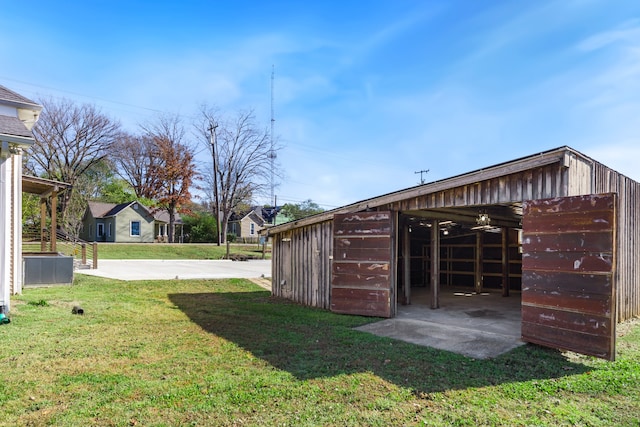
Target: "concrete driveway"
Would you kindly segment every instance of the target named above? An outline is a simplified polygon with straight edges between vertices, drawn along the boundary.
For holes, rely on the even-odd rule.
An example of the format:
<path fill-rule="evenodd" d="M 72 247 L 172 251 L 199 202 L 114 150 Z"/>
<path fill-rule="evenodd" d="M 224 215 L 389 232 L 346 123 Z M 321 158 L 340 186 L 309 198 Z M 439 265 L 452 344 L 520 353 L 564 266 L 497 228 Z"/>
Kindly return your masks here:
<path fill-rule="evenodd" d="M 200 279 L 246 278 L 251 279 L 257 279 L 271 276 L 271 260 L 263 260 L 234 261 L 228 260 L 99 260 L 98 269 L 75 270 L 75 273 L 91 275 L 127 281 L 138 280 Z"/>

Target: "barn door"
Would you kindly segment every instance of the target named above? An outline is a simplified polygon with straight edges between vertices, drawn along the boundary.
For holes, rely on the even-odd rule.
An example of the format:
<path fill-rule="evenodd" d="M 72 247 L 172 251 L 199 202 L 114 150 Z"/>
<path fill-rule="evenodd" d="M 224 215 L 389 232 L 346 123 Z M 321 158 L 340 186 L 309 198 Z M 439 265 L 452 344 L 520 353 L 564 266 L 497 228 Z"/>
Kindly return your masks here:
<path fill-rule="evenodd" d="M 523 214 L 522 300 L 522 340 L 550 347 L 578 352 L 611 360 L 615 359 L 615 332 L 616 320 L 615 307 L 616 207 L 616 194 L 610 194 L 580 196 L 525 202 Z"/>
<path fill-rule="evenodd" d="M 392 217 L 390 212 L 361 212 L 349 214 L 337 214 L 334 218 L 334 242 L 331 291 L 331 311 L 339 313 L 384 317 L 393 316 L 392 303 Z"/>

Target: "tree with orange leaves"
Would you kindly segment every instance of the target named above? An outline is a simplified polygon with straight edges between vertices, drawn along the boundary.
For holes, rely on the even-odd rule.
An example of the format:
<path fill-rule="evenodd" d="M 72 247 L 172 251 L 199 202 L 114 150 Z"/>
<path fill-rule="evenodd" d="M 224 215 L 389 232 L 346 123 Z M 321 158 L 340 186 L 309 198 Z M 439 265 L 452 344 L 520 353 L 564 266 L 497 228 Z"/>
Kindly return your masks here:
<path fill-rule="evenodd" d="M 149 125 L 142 126 L 148 141 L 151 141 L 149 152 L 151 162 L 148 170 L 149 178 L 149 193 L 147 197 L 154 199 L 157 204 L 157 208 L 165 210 L 169 216 L 169 222 L 168 239 L 170 243 L 174 243 L 175 217 L 176 212 L 185 212 L 186 207 L 191 200 L 190 188 L 197 175 L 193 150 L 185 141 L 185 130 L 178 115 L 172 116 L 165 115 L 159 117 L 157 121 Z"/>

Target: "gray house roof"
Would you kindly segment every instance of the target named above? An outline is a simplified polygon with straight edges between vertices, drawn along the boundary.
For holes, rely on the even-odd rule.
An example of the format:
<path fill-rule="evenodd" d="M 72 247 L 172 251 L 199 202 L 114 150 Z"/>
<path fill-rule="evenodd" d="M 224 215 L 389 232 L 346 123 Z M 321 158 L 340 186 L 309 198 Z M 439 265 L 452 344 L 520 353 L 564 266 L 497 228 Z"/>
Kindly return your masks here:
<path fill-rule="evenodd" d="M 0 101 L 4 101 L 3 103 L 8 104 L 6 103 L 23 106 L 40 107 L 37 103 L 1 85 L 0 86 Z"/>
<path fill-rule="evenodd" d="M 115 216 L 120 212 L 134 203 L 138 203 L 138 206 L 142 208 L 145 212 L 159 222 L 169 223 L 169 214 L 164 210 L 152 210 L 142 205 L 135 201 L 127 202 L 119 204 L 90 201 L 88 204 L 88 209 L 94 218 L 105 218 Z M 175 223 L 180 224 L 182 220 L 179 214 L 176 213 L 175 219 Z"/>
<path fill-rule="evenodd" d="M 30 128 L 35 124 L 42 108 L 42 106 L 0 85 L 0 105 L 6 106 L 14 109 L 15 115 L 11 114 L 0 114 L 0 135 L 3 135 L 3 139 L 11 143 L 21 145 L 29 145 L 33 143 L 33 135 Z"/>
<path fill-rule="evenodd" d="M 166 210 L 162 209 L 164 210 L 156 210 L 152 213 L 154 217 L 155 220 L 158 221 L 162 222 L 169 223 L 169 214 Z M 175 213 L 175 216 L 174 221 L 177 225 L 182 223 L 182 219 L 180 215 L 181 214 Z"/>
<path fill-rule="evenodd" d="M 33 134 L 29 131 L 21 120 L 17 117 L 8 116 L 4 115 L 0 115 L 0 134 L 3 134 L 28 138 L 32 138 Z"/>
<path fill-rule="evenodd" d="M 103 218 L 110 215 L 108 213 L 113 210 L 116 204 L 110 203 L 99 202 L 90 201 L 88 204 L 88 209 L 94 218 Z"/>

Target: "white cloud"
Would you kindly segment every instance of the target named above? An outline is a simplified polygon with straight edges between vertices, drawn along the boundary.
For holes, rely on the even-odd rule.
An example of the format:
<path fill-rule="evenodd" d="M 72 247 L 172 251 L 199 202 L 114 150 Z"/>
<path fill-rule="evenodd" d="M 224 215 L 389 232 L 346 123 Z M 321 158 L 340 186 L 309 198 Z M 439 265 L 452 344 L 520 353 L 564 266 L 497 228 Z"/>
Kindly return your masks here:
<path fill-rule="evenodd" d="M 629 43 L 636 46 L 640 43 L 640 20 L 634 19 L 626 22 L 614 29 L 601 32 L 590 36 L 578 44 L 578 49 L 585 51 L 592 51 L 600 49 L 613 44 L 617 44 L 621 43 L 625 44 Z"/>

